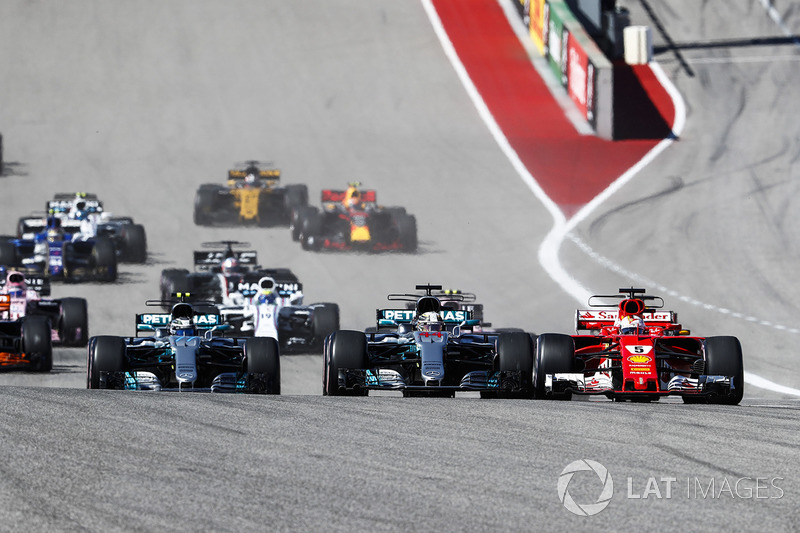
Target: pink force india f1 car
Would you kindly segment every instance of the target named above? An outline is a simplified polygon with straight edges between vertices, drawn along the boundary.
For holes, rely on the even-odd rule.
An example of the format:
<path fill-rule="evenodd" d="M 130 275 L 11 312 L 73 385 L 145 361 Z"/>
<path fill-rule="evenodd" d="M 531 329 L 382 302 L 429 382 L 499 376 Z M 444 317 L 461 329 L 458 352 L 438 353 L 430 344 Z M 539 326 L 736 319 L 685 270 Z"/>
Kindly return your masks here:
<path fill-rule="evenodd" d="M 576 311 L 576 335 L 545 333 L 537 337 L 534 370 L 535 394 L 537 398 L 568 399 L 574 394 L 604 395 L 613 400 L 650 401 L 669 395 L 680 396 L 685 403 L 739 404 L 743 396 L 743 373 L 742 350 L 739 340 L 734 336 L 694 337 L 677 322 L 677 313 L 662 310 L 664 303 L 661 297 L 646 295 L 643 288 L 620 289 L 618 295 L 596 295 L 589 299 L 589 309 Z"/>
<path fill-rule="evenodd" d="M 9 305 L 0 309 L 0 320 L 24 320 L 28 318 L 35 320 L 44 320 L 50 326 L 52 343 L 70 347 L 75 346 L 86 346 L 88 339 L 88 312 L 86 299 L 74 297 L 53 299 L 44 297 L 50 295 L 50 280 L 40 275 L 25 275 L 22 271 L 7 270 L 0 265 L 0 298 Z"/>

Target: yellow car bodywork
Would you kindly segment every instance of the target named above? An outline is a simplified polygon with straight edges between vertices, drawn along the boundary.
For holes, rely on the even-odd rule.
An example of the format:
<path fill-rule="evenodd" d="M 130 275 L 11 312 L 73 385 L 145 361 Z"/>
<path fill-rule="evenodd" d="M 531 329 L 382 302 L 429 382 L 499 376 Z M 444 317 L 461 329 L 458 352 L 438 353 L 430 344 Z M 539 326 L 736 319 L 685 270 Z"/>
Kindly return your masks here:
<path fill-rule="evenodd" d="M 272 170 L 259 170 L 258 181 L 253 187 L 243 183 L 247 174 L 245 171 L 233 170 L 229 171 L 228 180 L 229 193 L 235 198 L 234 207 L 239 211 L 239 219 L 243 221 L 259 220 L 259 201 L 261 194 L 270 194 L 277 183 L 280 176 L 280 170 L 274 169 Z"/>

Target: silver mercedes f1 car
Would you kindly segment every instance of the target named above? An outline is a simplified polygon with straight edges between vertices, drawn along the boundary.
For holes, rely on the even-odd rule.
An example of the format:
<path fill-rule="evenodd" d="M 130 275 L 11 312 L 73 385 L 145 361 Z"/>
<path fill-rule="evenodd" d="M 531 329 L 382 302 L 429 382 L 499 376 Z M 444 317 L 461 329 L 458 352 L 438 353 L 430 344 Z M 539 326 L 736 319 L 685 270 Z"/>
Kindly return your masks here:
<path fill-rule="evenodd" d="M 479 391 L 482 397 L 508 397 L 533 398 L 533 348 L 531 335 L 523 331 L 502 333 L 472 332 L 470 328 L 478 323 L 467 310 L 445 308 L 442 304 L 442 296 L 433 296 L 434 292 L 443 289 L 438 285 L 418 285 L 417 290 L 424 290 L 426 294 L 389 294 L 388 300 L 415 301 L 414 309 L 377 309 L 378 327 L 367 332 L 340 329 L 326 338 L 323 351 L 323 395 L 367 395 L 370 390 L 397 390 L 408 396 L 453 397 L 457 391 Z M 448 298 L 459 299 L 462 295 L 454 294 Z"/>

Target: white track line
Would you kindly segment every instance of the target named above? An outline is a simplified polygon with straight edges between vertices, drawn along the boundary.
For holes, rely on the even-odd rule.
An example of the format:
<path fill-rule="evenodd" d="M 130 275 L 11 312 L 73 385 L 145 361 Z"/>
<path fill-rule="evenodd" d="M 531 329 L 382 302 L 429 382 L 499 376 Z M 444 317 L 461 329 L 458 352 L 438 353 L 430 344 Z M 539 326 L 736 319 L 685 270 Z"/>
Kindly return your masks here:
<path fill-rule="evenodd" d="M 497 143 L 523 181 L 546 208 L 553 218 L 554 224 L 540 246 L 538 254 L 539 262 L 551 278 L 582 306 L 593 293 L 585 287 L 563 268 L 558 256 L 561 246 L 571 230 L 584 220 L 604 202 L 626 184 L 641 170 L 665 150 L 682 132 L 686 118 L 686 108 L 681 95 L 657 63 L 651 63 L 652 70 L 673 101 L 675 116 L 671 137 L 661 141 L 638 162 L 613 182 L 568 221 L 560 209 L 547 195 L 525 166 L 502 132 L 470 78 L 459 58 L 444 28 L 431 0 L 420 0 L 444 51 L 477 111 Z M 800 396 L 800 390 L 783 386 L 746 371 L 745 382 L 751 385 L 780 393 Z M 504 7 L 505 0 L 498 0 L 513 27 L 522 23 Z M 580 247 L 591 257 L 594 252 L 584 242 Z M 692 303 L 690 298 L 678 296 L 682 300 Z M 723 310 L 729 314 L 734 314 L 728 310 Z"/>
<path fill-rule="evenodd" d="M 498 145 L 523 181 L 548 210 L 554 221 L 554 227 L 547 239 L 552 239 L 555 235 L 559 241 L 563 241 L 563 235 L 558 236 L 557 230 L 566 226 L 566 219 L 562 211 L 547 195 L 522 162 L 502 132 L 470 78 L 459 58 L 444 28 L 431 0 L 421 0 L 423 6 L 446 55 L 453 67 L 479 115 L 486 125 Z M 557 255 L 549 255 L 543 256 L 540 248 L 539 260 L 553 279 L 569 293 L 584 296 L 583 301 L 591 294 L 561 267 Z"/>
<path fill-rule="evenodd" d="M 785 23 L 777 9 L 772 4 L 772 0 L 760 0 L 760 2 L 769 17 L 781 30 L 787 37 L 794 37 L 792 31 Z M 793 40 L 796 46 L 800 46 L 800 40 L 793 38 Z"/>

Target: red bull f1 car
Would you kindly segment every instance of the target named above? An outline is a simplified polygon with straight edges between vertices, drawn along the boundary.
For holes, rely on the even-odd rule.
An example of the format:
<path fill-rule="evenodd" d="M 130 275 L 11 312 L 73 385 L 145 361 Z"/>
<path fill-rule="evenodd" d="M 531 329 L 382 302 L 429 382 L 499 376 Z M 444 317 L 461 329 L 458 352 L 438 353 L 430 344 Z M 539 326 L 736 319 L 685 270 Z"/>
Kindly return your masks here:
<path fill-rule="evenodd" d="M 614 400 L 651 401 L 670 395 L 680 396 L 685 403 L 711 403 L 735 405 L 741 401 L 744 389 L 742 348 L 738 339 L 732 336 L 694 337 L 678 323 L 676 312 L 662 310 L 664 303 L 662 298 L 645 294 L 645 289 L 623 287 L 618 295 L 596 295 L 589 298 L 589 309 L 577 310 L 576 328 L 578 335 L 547 333 L 539 335 L 536 342 L 536 356 L 534 374 L 536 398 L 567 399 L 573 394 L 602 395 Z"/>
<path fill-rule="evenodd" d="M 330 249 L 337 250 L 378 251 L 397 250 L 413 253 L 417 248 L 417 226 L 415 217 L 407 213 L 404 207 L 384 207 L 377 204 L 375 190 L 359 189 L 359 182 L 350 183 L 347 190 L 322 190 L 322 210 L 310 206 L 297 210 L 290 225 L 293 240 L 300 241 L 303 249 L 310 250 Z"/>
<path fill-rule="evenodd" d="M 294 211 L 308 204 L 308 192 L 305 184 L 279 186 L 281 171 L 275 168 L 260 168 L 261 163 L 257 161 L 247 161 L 239 167 L 228 171 L 227 185 L 204 184 L 199 187 L 195 195 L 194 218 L 195 224 L 203 226 L 219 225 L 223 226 L 240 225 L 249 225 L 270 226 L 288 224 Z"/>

